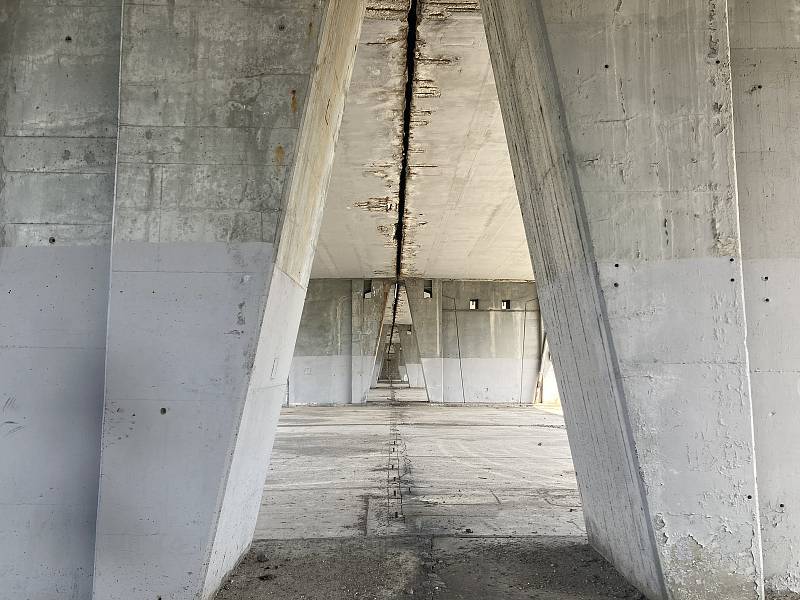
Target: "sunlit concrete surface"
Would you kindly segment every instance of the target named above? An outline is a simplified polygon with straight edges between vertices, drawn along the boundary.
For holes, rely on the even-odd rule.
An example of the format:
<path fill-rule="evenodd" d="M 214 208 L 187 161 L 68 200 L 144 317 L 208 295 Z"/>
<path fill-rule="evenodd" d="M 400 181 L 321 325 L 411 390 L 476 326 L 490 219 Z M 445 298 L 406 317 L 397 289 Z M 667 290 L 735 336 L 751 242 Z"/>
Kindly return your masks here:
<path fill-rule="evenodd" d="M 371 405 L 364 407 L 312 407 L 284 408 L 256 532 L 256 539 L 309 538 L 408 534 L 462 535 L 469 529 L 472 535 L 584 535 L 583 520 L 562 417 L 531 408 L 433 406 L 419 403 Z M 407 394 L 416 399 L 416 390 L 399 389 L 390 391 L 400 401 Z M 373 394 L 387 394 L 388 390 L 372 390 Z"/>
<path fill-rule="evenodd" d="M 556 598 L 560 599 L 640 597 L 588 545 L 562 416 L 531 407 L 487 406 L 440 406 L 419 402 L 417 389 L 384 387 L 371 390 L 368 406 L 283 408 L 252 552 L 219 593 L 219 599 L 292 598 Z M 542 596 L 533 595 L 534 590 L 548 592 Z"/>

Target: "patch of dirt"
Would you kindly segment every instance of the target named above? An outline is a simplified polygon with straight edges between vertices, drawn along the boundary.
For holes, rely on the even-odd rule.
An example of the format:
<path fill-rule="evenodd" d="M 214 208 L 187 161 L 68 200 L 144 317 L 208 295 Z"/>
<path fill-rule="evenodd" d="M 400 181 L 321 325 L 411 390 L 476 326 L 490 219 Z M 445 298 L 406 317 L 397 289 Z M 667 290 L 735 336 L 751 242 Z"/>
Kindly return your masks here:
<path fill-rule="evenodd" d="M 254 543 L 250 552 L 216 596 L 217 600 L 405 600 L 411 598 L 425 600 L 643 600 L 644 596 L 632 587 L 581 538 L 516 538 L 426 537 L 364 538 L 316 540 L 262 541 Z"/>

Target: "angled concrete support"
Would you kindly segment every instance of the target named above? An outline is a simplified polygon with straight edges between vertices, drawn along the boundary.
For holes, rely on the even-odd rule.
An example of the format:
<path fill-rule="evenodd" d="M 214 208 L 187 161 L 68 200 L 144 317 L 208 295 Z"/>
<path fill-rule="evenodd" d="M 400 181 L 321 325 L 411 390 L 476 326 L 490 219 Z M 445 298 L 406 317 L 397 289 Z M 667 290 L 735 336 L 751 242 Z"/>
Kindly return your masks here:
<path fill-rule="evenodd" d="M 800 429 L 800 413 L 796 410 L 800 366 L 800 313 L 798 309 L 798 274 L 800 270 L 800 245 L 797 240 L 797 227 L 800 217 L 797 191 L 800 187 L 800 133 L 796 124 L 800 103 L 800 81 L 797 76 L 800 51 L 797 22 L 797 3 L 789 0 L 765 3 L 737 0 L 731 3 L 731 45 L 737 166 L 749 351 L 754 413 L 766 596 L 780 599 L 800 598 L 800 502 L 800 479 L 797 474 L 800 450 L 795 440 Z"/>
<path fill-rule="evenodd" d="M 351 279 L 312 279 L 309 284 L 305 299 L 296 343 L 294 349 L 289 379 L 289 405 L 319 404 L 324 405 L 349 404 L 351 393 Z"/>
<path fill-rule="evenodd" d="M 379 341 L 390 285 L 389 280 L 372 280 L 370 291 L 366 290 L 364 279 L 353 279 L 352 284 L 352 296 L 351 377 L 351 403 L 356 404 L 365 403 L 372 383 L 373 373 L 379 350 Z"/>
<path fill-rule="evenodd" d="M 279 0 L 263 6 L 209 3 L 126 4 L 123 17 L 119 139 L 108 325 L 105 406 L 93 597 L 104 600 L 136 598 L 208 599 L 249 546 L 254 529 L 278 413 L 283 399 L 346 91 L 364 9 L 362 1 L 299 2 Z"/>
<path fill-rule="evenodd" d="M 111 220 L 113 196 L 119 53 L 119 1 L 72 4 L 9 1 L 0 5 L 0 319 L 0 597 L 85 600 L 90 597 L 96 515 Z"/>
<path fill-rule="evenodd" d="M 441 326 L 442 312 L 442 290 L 441 281 L 435 280 L 431 281 L 430 297 L 426 297 L 426 281 L 421 279 L 406 279 L 405 285 L 413 323 L 415 327 L 420 357 L 429 402 L 444 402 L 444 382 Z"/>
<path fill-rule="evenodd" d="M 533 403 L 539 363 L 539 311 L 535 284 L 531 282 L 433 280 L 426 295 L 424 280 L 411 279 L 406 282 L 414 327 L 413 332 L 418 344 L 424 378 L 430 401 L 449 403 Z M 479 301 L 476 310 L 469 309 L 472 299 Z"/>
<path fill-rule="evenodd" d="M 425 384 L 418 344 L 416 330 L 412 323 L 412 325 L 403 326 L 401 333 L 405 363 L 409 386 L 413 388 L 424 388 Z"/>
<path fill-rule="evenodd" d="M 651 599 L 755 599 L 763 595 L 761 555 L 737 207 L 726 2 L 627 1 L 623 3 L 550 0 L 484 0 L 482 6 L 519 196 L 538 284 L 545 328 L 552 348 L 591 543 Z"/>

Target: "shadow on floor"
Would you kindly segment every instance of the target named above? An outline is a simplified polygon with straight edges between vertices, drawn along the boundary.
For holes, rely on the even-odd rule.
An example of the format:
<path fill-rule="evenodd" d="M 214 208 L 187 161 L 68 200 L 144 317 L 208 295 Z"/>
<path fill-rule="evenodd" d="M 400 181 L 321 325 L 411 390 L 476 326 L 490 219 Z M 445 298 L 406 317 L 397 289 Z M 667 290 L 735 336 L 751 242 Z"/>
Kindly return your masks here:
<path fill-rule="evenodd" d="M 386 600 L 414 598 L 429 600 L 582 600 L 645 599 L 580 538 L 574 537 L 489 538 L 469 537 L 392 537 L 315 540 L 259 541 L 217 596 L 217 600 Z"/>

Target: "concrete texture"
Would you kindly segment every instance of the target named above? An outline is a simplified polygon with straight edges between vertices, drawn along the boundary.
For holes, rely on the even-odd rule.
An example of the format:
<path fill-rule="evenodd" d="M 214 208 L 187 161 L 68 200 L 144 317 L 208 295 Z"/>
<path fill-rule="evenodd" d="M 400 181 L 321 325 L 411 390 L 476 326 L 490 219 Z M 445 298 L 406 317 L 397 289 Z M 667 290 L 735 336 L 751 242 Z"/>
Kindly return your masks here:
<path fill-rule="evenodd" d="M 414 402 L 405 405 L 404 400 L 414 398 L 412 390 L 394 390 L 389 403 L 356 407 L 305 407 L 283 408 L 256 533 L 256 539 L 306 539 L 394 535 L 464 535 L 468 528 L 473 536 L 585 536 L 563 418 L 532 408 L 484 407 L 446 407 Z"/>
<path fill-rule="evenodd" d="M 352 348 L 351 352 L 352 364 L 351 373 L 352 377 L 351 402 L 356 404 L 366 402 L 367 395 L 371 386 L 380 348 L 380 338 L 383 327 L 382 319 L 388 302 L 388 297 L 391 286 L 387 280 L 365 280 L 357 279 L 352 282 Z"/>
<path fill-rule="evenodd" d="M 305 301 L 289 377 L 289 404 L 347 404 L 351 402 L 352 386 L 352 312 L 353 302 L 352 281 L 348 279 L 324 279 L 310 281 Z"/>
<path fill-rule="evenodd" d="M 794 117 L 800 105 L 800 90 L 796 76 L 800 50 L 797 3 L 783 0 L 766 4 L 737 0 L 731 3 L 731 54 L 740 217 L 742 221 L 742 249 L 751 380 L 758 466 L 758 493 L 761 516 L 765 585 L 768 598 L 800 598 L 800 549 L 796 542 L 800 537 L 800 508 L 794 500 L 800 493 L 800 484 L 793 466 L 800 458 L 796 445 L 785 443 L 800 431 L 800 419 L 795 408 L 798 385 L 798 358 L 800 354 L 800 323 L 798 319 L 795 283 L 800 265 L 800 252 L 795 233 L 800 214 L 795 197 L 799 181 L 796 165 L 800 156 L 799 139 Z"/>
<path fill-rule="evenodd" d="M 395 403 L 380 406 L 283 409 L 257 534 L 253 550 L 220 591 L 218 600 L 269 598 L 398 598 L 455 599 L 491 598 L 505 600 L 535 597 L 562 600 L 642 597 L 587 546 L 562 417 L 532 409 L 406 405 L 412 391 L 394 390 Z"/>
<path fill-rule="evenodd" d="M 533 276 L 511 166 L 479 4 L 473 0 L 458 0 L 449 2 L 421 1 L 418 25 L 417 67 L 415 77 L 409 162 L 410 170 L 404 239 L 403 277 L 489 280 L 493 279 L 532 280 Z"/>
<path fill-rule="evenodd" d="M 95 565 L 94 595 L 106 599 L 138 597 L 208 598 L 250 545 L 279 407 L 284 402 L 292 348 L 296 338 L 338 130 L 364 7 L 361 2 L 270 2 L 268 6 L 126 5 L 123 14 L 119 146 L 107 350 L 106 391 Z"/>
<path fill-rule="evenodd" d="M 403 277 L 529 280 L 533 277 L 479 5 L 475 0 L 420 1 L 410 134 L 408 191 L 404 216 Z M 394 277 L 395 273 L 395 225 L 398 220 L 399 193 L 409 0 L 376 0 L 367 3 L 367 12 L 357 55 L 352 85 L 348 97 L 313 274 L 314 278 Z"/>
<path fill-rule="evenodd" d="M 370 386 L 377 355 L 380 330 L 390 284 L 385 280 L 371 280 L 371 292 L 365 294 L 365 279 L 315 279 L 310 282 L 305 301 L 289 377 L 288 401 L 290 405 L 307 404 L 336 404 L 363 403 Z"/>
<path fill-rule="evenodd" d="M 425 383 L 421 360 L 415 328 L 411 325 L 404 325 L 399 327 L 398 335 L 402 347 L 403 357 L 403 362 L 405 367 L 408 380 L 408 385 L 412 388 L 425 388 Z"/>
<path fill-rule="evenodd" d="M 393 277 L 395 273 L 394 227 L 398 217 L 400 165 L 405 80 L 408 0 L 369 0 L 356 57 L 352 82 L 347 98 L 333 169 L 331 182 L 313 268 L 313 278 L 330 278 Z"/>
<path fill-rule="evenodd" d="M 758 519 L 734 161 L 727 14 L 724 5 L 677 3 L 502 2 L 486 0 L 482 5 L 544 318 L 556 365 L 590 541 L 650 598 L 759 598 L 762 593 L 761 546 Z"/>
<path fill-rule="evenodd" d="M 457 403 L 532 403 L 539 369 L 540 352 L 539 310 L 535 283 L 527 282 L 434 281 L 432 298 L 424 298 L 424 279 L 406 282 L 423 371 L 429 396 L 432 402 Z M 469 303 L 472 298 L 479 301 L 478 310 L 470 310 Z M 511 310 L 501 310 L 503 299 L 511 302 Z"/>
<path fill-rule="evenodd" d="M 3 286 L 0 302 L 0 536 L 0 598 L 84 599 L 91 594 L 102 407 L 110 227 L 113 201 L 120 7 L 117 1 L 75 4 L 8 1 L 0 4 L 0 280 Z"/>

